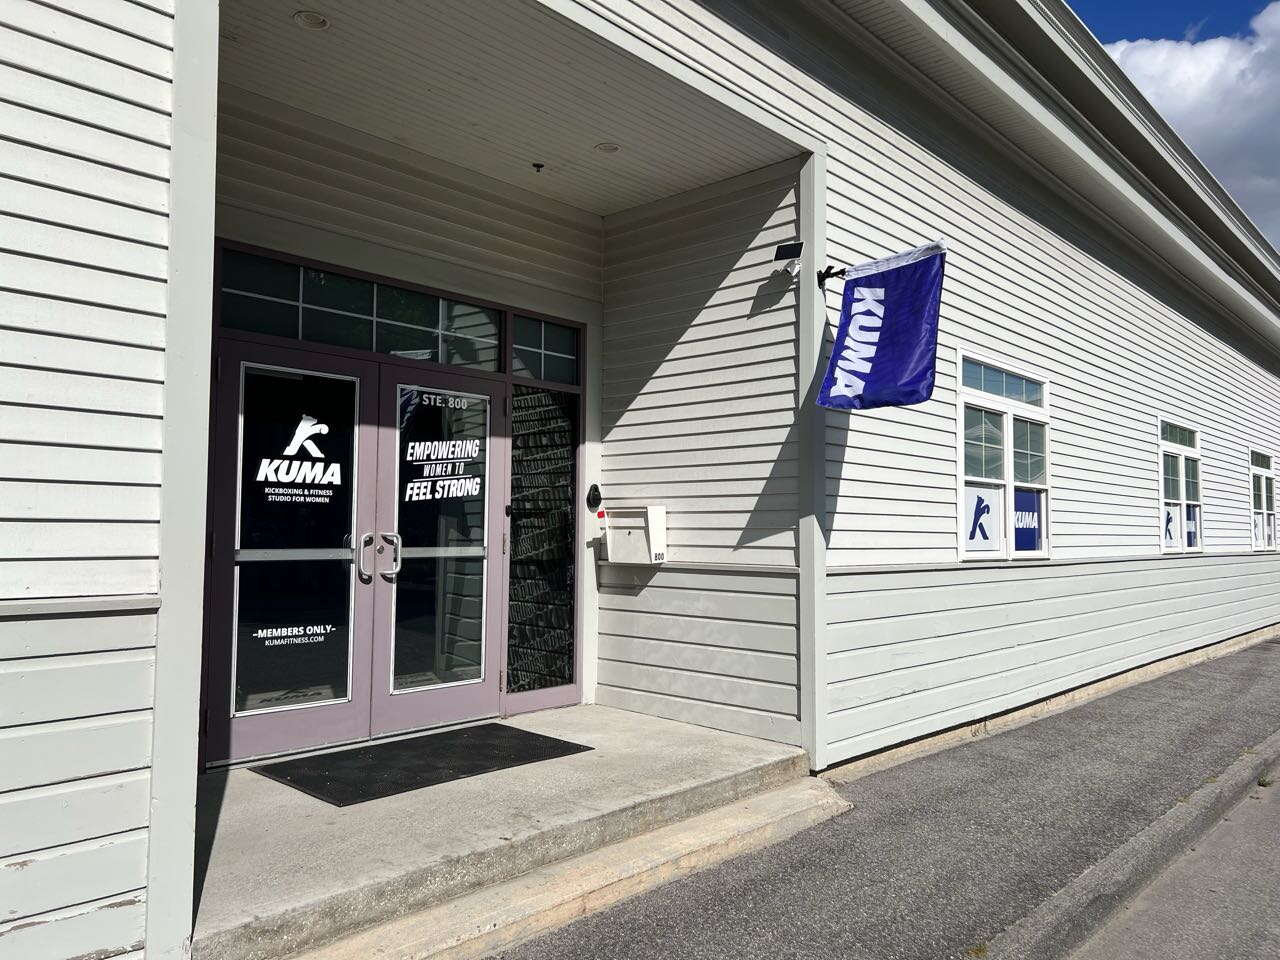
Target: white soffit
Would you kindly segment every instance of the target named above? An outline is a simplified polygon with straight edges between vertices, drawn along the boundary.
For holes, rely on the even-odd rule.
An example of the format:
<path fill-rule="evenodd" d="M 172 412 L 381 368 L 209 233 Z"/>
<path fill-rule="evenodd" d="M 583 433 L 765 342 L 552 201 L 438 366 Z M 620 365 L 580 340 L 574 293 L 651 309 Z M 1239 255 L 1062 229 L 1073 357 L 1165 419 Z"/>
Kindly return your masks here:
<path fill-rule="evenodd" d="M 601 216 L 610 214 L 785 160 L 801 152 L 792 143 L 527 0 L 222 0 L 220 81 Z M 292 18 L 300 8 L 318 11 L 330 21 L 326 30 L 303 29 Z M 620 151 L 605 154 L 594 148 L 599 143 L 618 143 Z"/>

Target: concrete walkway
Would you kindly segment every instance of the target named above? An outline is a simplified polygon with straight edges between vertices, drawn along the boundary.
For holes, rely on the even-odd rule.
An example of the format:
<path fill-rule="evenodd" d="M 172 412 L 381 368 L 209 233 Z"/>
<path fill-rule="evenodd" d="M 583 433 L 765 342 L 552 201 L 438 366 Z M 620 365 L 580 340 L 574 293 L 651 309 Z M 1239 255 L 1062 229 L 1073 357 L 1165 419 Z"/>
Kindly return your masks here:
<path fill-rule="evenodd" d="M 1075 954 L 1071 960 L 1166 960 L 1172 956 L 1202 960 L 1238 960 L 1280 956 L 1280 817 L 1280 787 L 1273 782 L 1274 772 L 1243 801 L 1235 810 L 1170 867 Z"/>
<path fill-rule="evenodd" d="M 579 855 L 807 777 L 807 757 L 796 748 L 599 706 L 578 706 L 512 718 L 504 723 L 593 747 L 591 751 L 515 767 L 339 809 L 247 769 L 201 777 L 198 813 L 198 904 L 193 951 L 194 960 L 265 960 L 284 956 L 560 860 Z"/>
<path fill-rule="evenodd" d="M 503 955 L 508 960 L 567 960 L 606 957 L 616 960 L 653 960 L 754 957 L 856 960 L 984 957 L 991 940 L 1280 728 L 1280 646 L 1273 641 L 1124 690 L 1017 729 L 836 786 L 853 807 L 849 813 L 806 831 L 784 844 L 739 858 L 588 918 Z"/>

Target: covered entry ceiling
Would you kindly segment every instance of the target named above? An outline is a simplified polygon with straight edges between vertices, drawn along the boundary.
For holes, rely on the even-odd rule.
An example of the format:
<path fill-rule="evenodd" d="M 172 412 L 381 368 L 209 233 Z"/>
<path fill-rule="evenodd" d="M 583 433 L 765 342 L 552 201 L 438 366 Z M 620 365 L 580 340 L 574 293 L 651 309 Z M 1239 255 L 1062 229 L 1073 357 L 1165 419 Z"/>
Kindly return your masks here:
<path fill-rule="evenodd" d="M 599 215 L 607 215 L 771 164 L 798 154 L 795 145 L 527 0 L 222 0 L 221 82 L 239 87 Z M 328 26 L 309 30 L 293 17 L 300 7 L 322 14 Z M 617 152 L 601 152 L 597 144 L 618 144 Z"/>

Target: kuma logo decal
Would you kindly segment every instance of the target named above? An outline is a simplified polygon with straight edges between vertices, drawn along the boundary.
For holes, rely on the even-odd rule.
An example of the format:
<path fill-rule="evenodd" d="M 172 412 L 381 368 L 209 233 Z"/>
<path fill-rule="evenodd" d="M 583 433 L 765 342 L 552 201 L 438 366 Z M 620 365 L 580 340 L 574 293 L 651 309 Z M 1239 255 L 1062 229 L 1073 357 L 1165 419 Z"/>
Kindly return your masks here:
<path fill-rule="evenodd" d="M 327 435 L 329 431 L 328 425 L 307 414 L 303 414 L 288 445 L 284 449 L 281 458 L 262 458 L 255 480 L 278 483 L 338 486 L 341 482 L 341 465 L 337 463 L 324 463 L 324 454 L 315 441 L 315 437 Z M 302 449 L 316 459 L 310 460 L 294 459 Z"/>

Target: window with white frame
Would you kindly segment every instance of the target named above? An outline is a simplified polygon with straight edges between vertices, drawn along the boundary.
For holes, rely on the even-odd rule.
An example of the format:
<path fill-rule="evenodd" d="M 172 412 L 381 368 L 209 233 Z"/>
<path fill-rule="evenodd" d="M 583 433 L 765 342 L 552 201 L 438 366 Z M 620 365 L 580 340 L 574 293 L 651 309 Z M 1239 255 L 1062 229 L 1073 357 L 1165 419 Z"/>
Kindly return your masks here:
<path fill-rule="evenodd" d="M 1162 500 L 1160 528 L 1162 551 L 1169 552 L 1198 551 L 1203 548 L 1199 437 L 1197 431 L 1171 422 L 1161 421 L 1159 450 L 1161 473 L 1161 490 Z"/>
<path fill-rule="evenodd" d="M 1255 550 L 1276 550 L 1275 505 L 1274 474 L 1271 456 L 1257 451 L 1250 451 L 1250 464 L 1253 546 Z"/>
<path fill-rule="evenodd" d="M 1049 556 L 1049 422 L 1046 383 L 964 355 L 961 359 L 960 420 L 960 464 L 963 478 L 958 501 L 960 557 L 970 559 L 1043 558 Z"/>

